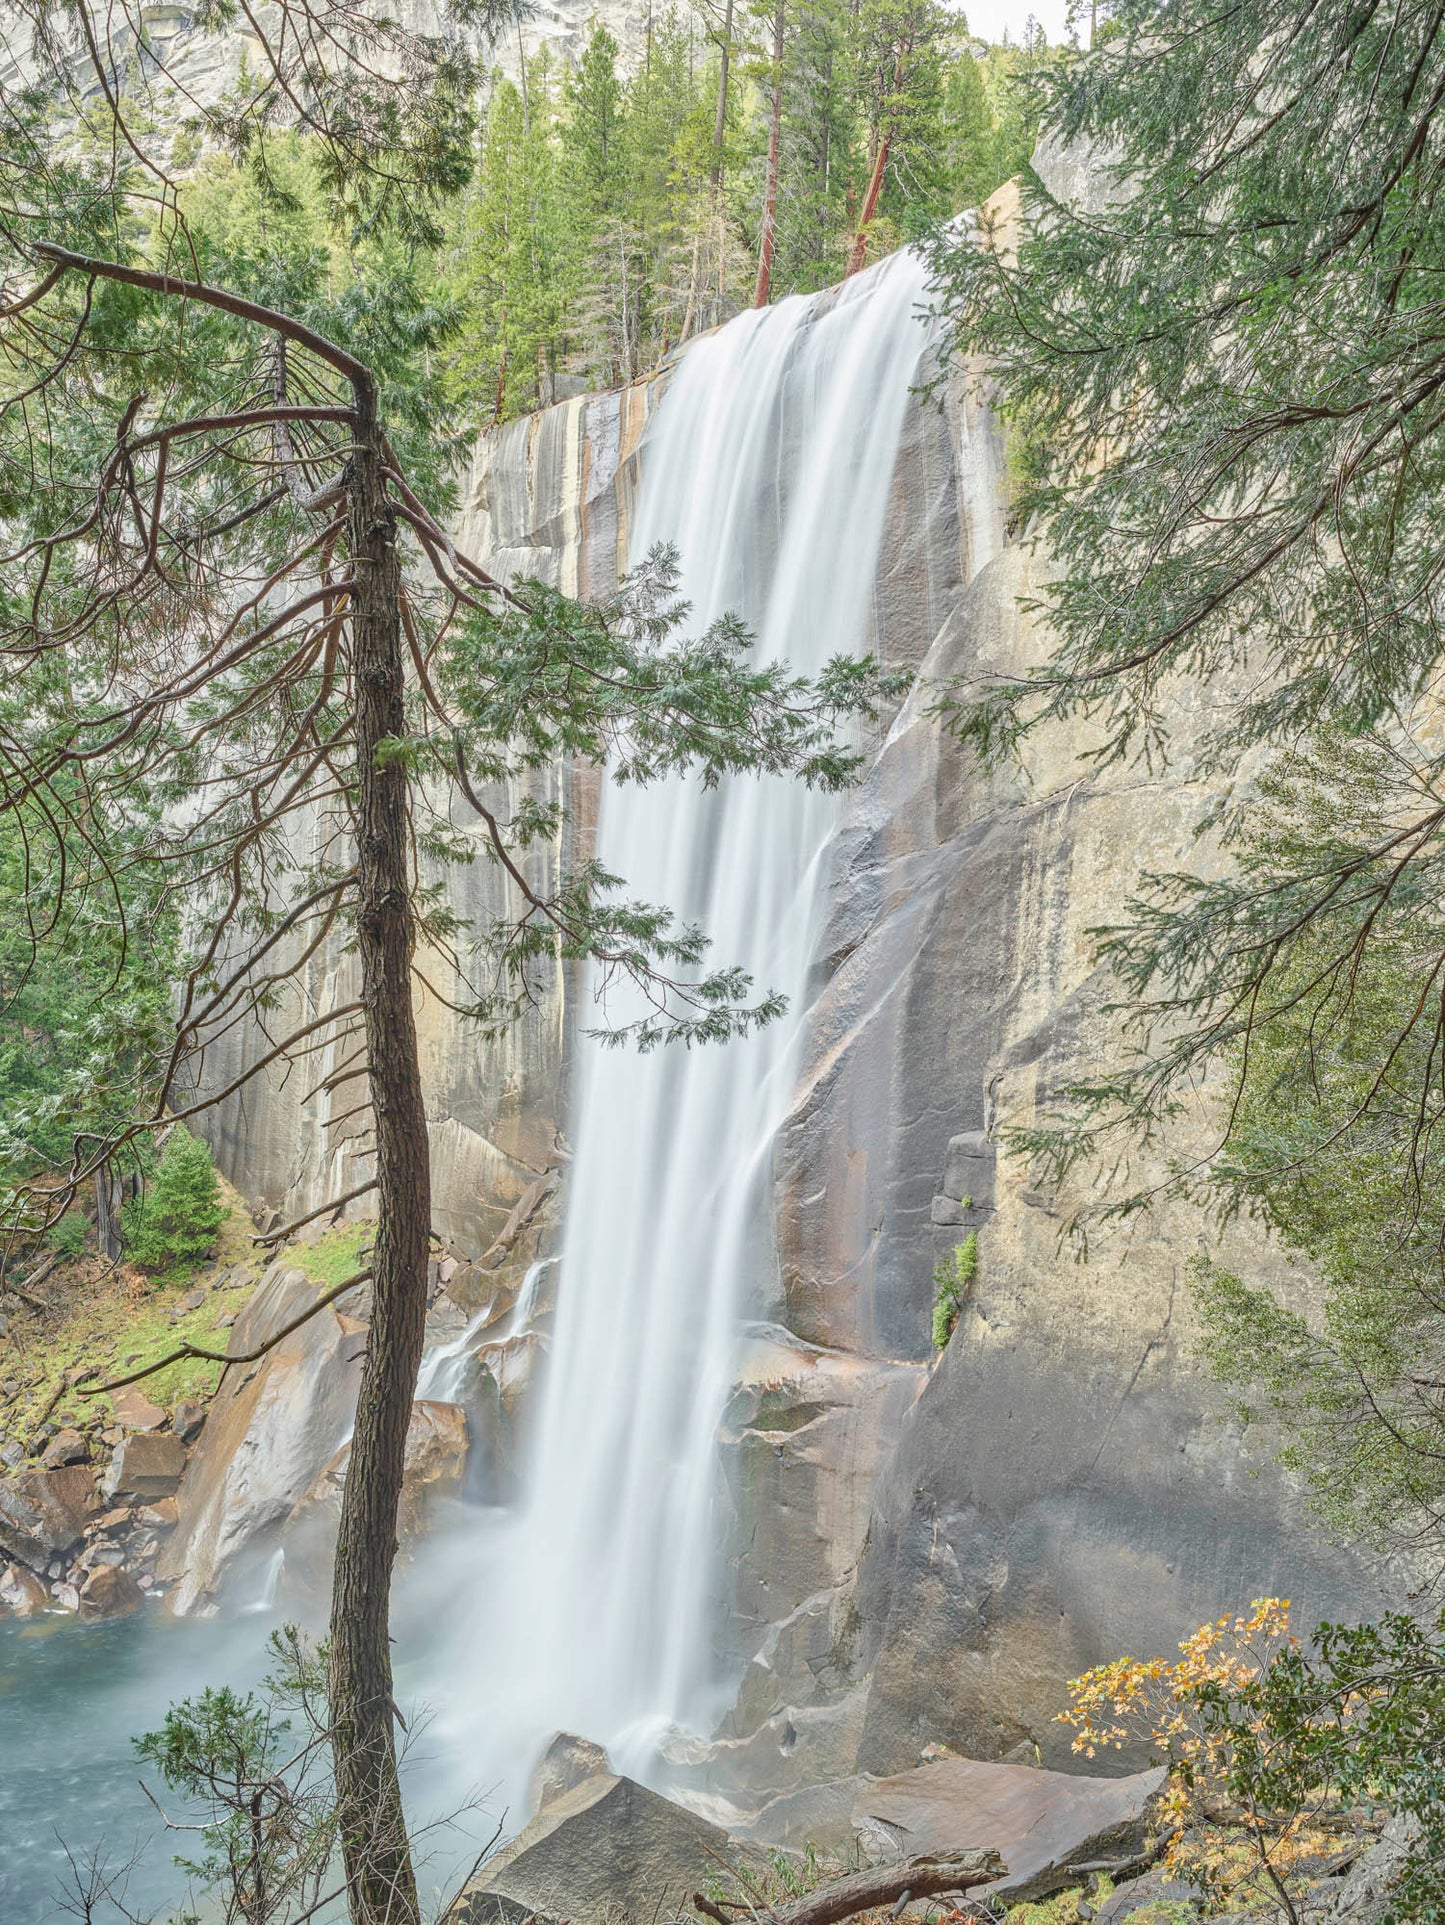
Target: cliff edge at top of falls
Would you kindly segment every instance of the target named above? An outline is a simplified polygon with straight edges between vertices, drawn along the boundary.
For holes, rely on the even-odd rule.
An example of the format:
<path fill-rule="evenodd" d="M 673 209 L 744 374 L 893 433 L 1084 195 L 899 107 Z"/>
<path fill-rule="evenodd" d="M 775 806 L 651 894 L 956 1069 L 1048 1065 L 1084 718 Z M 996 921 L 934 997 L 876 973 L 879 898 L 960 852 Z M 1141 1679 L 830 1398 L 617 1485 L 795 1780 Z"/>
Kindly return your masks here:
<path fill-rule="evenodd" d="M 1026 1167 L 996 1154 L 1000 1129 L 1036 1120 L 1059 1088 L 1096 1064 L 1112 1032 L 1090 930 L 1145 869 L 1186 868 L 1208 859 L 1194 832 L 1215 798 L 1185 773 L 1096 772 L 1079 759 L 1087 738 L 1062 724 L 1036 734 L 1021 767 L 981 774 L 948 735 L 919 687 L 872 758 L 835 837 L 828 908 L 795 1096 L 773 1154 L 778 1263 L 723 1431 L 733 1541 L 721 1652 L 741 1688 L 702 1769 L 750 1803 L 797 1785 L 915 1765 L 922 1745 L 939 1740 L 975 1757 L 1073 1762 L 1054 1718 L 1068 1677 L 1120 1651 L 1168 1652 L 1192 1626 L 1263 1593 L 1291 1594 L 1303 1616 L 1362 1612 L 1378 1603 L 1368 1569 L 1313 1535 L 1291 1482 L 1244 1446 L 1193 1356 L 1185 1267 L 1206 1228 L 1179 1202 L 1095 1241 L 1086 1265 L 1059 1243 L 1059 1202 L 1033 1189 Z M 977 379 L 955 370 L 934 404 L 912 404 L 897 457 L 872 619 L 878 647 L 932 681 L 983 669 L 1018 673 L 1042 658 L 1048 637 L 1019 599 L 1040 586 L 1044 564 L 1007 537 L 1000 437 Z M 620 572 L 655 382 L 563 403 L 486 437 L 468 474 L 457 538 L 494 572 L 537 576 L 584 595 L 608 590 Z M 474 1251 L 493 1243 L 516 1207 L 565 1165 L 576 985 L 560 974 L 552 993 L 504 1043 L 479 1047 L 437 1003 L 422 1007 L 440 1229 Z M 215 1147 L 238 1188 L 301 1212 L 348 1185 L 345 1158 L 322 1160 L 320 1131 L 282 1089 L 222 1112 Z M 932 1273 L 970 1227 L 978 1231 L 978 1277 L 946 1351 L 931 1362 Z M 595 805 L 595 777 L 556 769 L 537 783 L 576 804 L 570 836 L 586 842 Z M 484 913 L 497 871 L 482 861 L 449 874 L 462 915 Z M 320 1005 L 338 996 L 346 959 L 318 955 L 300 992 Z M 1196 719 L 1184 693 L 1173 717 L 1183 752 Z"/>

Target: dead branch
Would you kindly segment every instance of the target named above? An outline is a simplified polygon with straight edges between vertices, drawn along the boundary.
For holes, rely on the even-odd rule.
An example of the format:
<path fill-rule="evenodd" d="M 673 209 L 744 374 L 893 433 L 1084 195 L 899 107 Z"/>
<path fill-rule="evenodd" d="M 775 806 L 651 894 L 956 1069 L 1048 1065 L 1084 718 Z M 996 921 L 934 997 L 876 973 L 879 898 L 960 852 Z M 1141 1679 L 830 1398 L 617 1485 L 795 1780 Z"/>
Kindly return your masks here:
<path fill-rule="evenodd" d="M 254 1350 L 240 1353 L 218 1352 L 186 1343 L 155 1362 L 120 1378 L 109 1380 L 78 1393 L 87 1398 L 103 1394 L 147 1378 L 177 1362 L 189 1359 L 215 1361 L 227 1365 L 257 1361 L 323 1309 L 360 1283 L 370 1280 L 373 1271 L 366 1268 L 344 1279 Z"/>
<path fill-rule="evenodd" d="M 377 1179 L 372 1179 L 298 1218 L 291 1223 L 266 1233 L 253 1234 L 251 1242 L 266 1245 L 283 1241 L 297 1230 L 318 1218 L 338 1211 L 351 1202 L 367 1194 L 377 1187 Z"/>
<path fill-rule="evenodd" d="M 51 1253 L 22 1283 L 6 1279 L 0 1286 L 0 1293 L 12 1295 L 39 1311 L 47 1312 L 54 1308 L 50 1302 L 33 1294 L 33 1290 L 48 1278 L 61 1261 L 59 1253 Z"/>
<path fill-rule="evenodd" d="M 347 379 L 358 394 L 372 395 L 376 379 L 368 367 L 331 340 L 295 318 L 219 288 L 99 258 L 82 255 L 44 241 L 34 243 L 32 252 L 62 267 L 92 277 L 108 279 L 149 291 L 211 306 L 242 320 L 250 321 L 309 350 Z"/>
<path fill-rule="evenodd" d="M 913 1900 L 969 1890 L 989 1883 L 1005 1874 L 1006 1866 L 997 1852 L 989 1849 L 973 1849 L 955 1853 L 919 1856 L 902 1862 L 861 1871 L 776 1907 L 761 1915 L 772 1925 L 831 1925 L 865 1911 L 893 1906 L 905 1894 Z M 699 1892 L 693 1899 L 695 1910 L 718 1925 L 736 1925 L 727 1913 Z"/>
<path fill-rule="evenodd" d="M 32 1453 L 38 1441 L 40 1433 L 56 1409 L 69 1386 L 62 1377 L 41 1413 L 32 1425 L 27 1450 Z"/>

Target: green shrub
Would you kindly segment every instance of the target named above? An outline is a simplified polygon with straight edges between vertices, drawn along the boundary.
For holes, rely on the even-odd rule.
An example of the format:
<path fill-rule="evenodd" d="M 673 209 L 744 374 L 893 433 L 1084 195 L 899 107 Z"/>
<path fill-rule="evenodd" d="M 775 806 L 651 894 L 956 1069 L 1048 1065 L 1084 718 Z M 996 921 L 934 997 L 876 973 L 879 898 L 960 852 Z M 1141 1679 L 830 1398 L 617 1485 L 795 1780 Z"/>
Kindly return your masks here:
<path fill-rule="evenodd" d="M 51 1228 L 48 1234 L 48 1241 L 52 1250 L 63 1259 L 72 1261 L 82 1256 L 85 1251 L 89 1227 L 87 1219 L 82 1211 L 72 1210 L 65 1213 Z"/>
<path fill-rule="evenodd" d="M 935 1268 L 934 1279 L 936 1290 L 933 1312 L 932 1338 L 935 1349 L 942 1350 L 947 1344 L 976 1279 L 978 1266 L 977 1231 L 969 1231 L 950 1257 L 941 1261 Z M 964 1199 L 965 1208 L 969 1206 L 971 1199 Z"/>
<path fill-rule="evenodd" d="M 173 1860 L 190 1877 L 203 1904 L 177 1913 L 177 1925 L 199 1925 L 200 1918 L 274 1922 L 311 1917 L 322 1908 L 337 1849 L 334 1783 L 330 1771 L 326 1646 L 310 1646 L 294 1625 L 274 1632 L 268 1644 L 274 1667 L 257 1692 L 212 1687 L 169 1708 L 163 1726 L 132 1742 L 138 1755 L 185 1804 L 193 1856 Z"/>
<path fill-rule="evenodd" d="M 227 1215 L 209 1146 L 177 1123 L 170 1131 L 141 1198 L 124 1206 L 121 1219 L 129 1258 L 141 1267 L 154 1272 L 203 1260 L 214 1251 L 217 1234 Z"/>

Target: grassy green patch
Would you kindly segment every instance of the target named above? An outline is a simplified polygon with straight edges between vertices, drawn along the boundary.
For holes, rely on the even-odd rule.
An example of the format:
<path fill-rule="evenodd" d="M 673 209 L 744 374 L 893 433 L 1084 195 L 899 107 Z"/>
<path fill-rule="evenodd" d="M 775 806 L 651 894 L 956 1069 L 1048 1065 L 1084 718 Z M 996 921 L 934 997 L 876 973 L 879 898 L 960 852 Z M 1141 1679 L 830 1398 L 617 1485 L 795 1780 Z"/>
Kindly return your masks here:
<path fill-rule="evenodd" d="M 1100 1874 L 1092 1890 L 1079 1886 L 1069 1888 L 1044 1900 L 1023 1903 L 1010 1908 L 1005 1915 L 1006 1925 L 1074 1925 L 1079 1904 L 1086 1898 L 1095 1911 L 1109 1898 L 1115 1889 L 1113 1879 Z"/>
<path fill-rule="evenodd" d="M 218 1233 L 215 1259 L 199 1266 L 176 1266 L 160 1277 L 145 1279 L 132 1270 L 117 1271 L 93 1257 L 68 1266 L 50 1280 L 57 1306 L 49 1316 L 12 1318 L 9 1333 L 0 1344 L 0 1433 L 28 1441 L 68 1370 L 94 1368 L 102 1379 L 126 1375 L 157 1361 L 185 1343 L 220 1351 L 226 1348 L 230 1331 L 220 1320 L 238 1313 L 248 1298 L 245 1290 L 210 1291 L 199 1307 L 182 1313 L 182 1299 L 243 1260 L 259 1264 L 242 1200 L 225 1185 L 230 1214 Z M 188 1357 L 139 1382 L 136 1389 L 160 1407 L 208 1398 L 215 1391 L 221 1365 Z M 50 1422 L 84 1428 L 111 1420 L 113 1412 L 109 1396 L 84 1396 L 85 1385 L 66 1390 L 50 1412 Z"/>
<path fill-rule="evenodd" d="M 313 1244 L 291 1247 L 284 1253 L 289 1264 L 301 1269 L 316 1282 L 328 1287 L 335 1286 L 365 1266 L 376 1227 L 370 1220 L 344 1224 L 328 1232 Z"/>
<path fill-rule="evenodd" d="M 0 1384 L 16 1383 L 18 1391 L 6 1397 L 0 1422 L 6 1432 L 26 1439 L 48 1405 L 65 1371 L 90 1365 L 104 1377 L 125 1375 L 160 1359 L 184 1342 L 223 1350 L 228 1336 L 219 1319 L 237 1311 L 245 1298 L 238 1292 L 208 1292 L 203 1306 L 175 1318 L 185 1295 L 198 1287 L 199 1273 L 185 1273 L 142 1284 L 113 1275 L 97 1285 L 81 1284 L 55 1320 L 13 1325 L 0 1358 Z M 185 1359 L 144 1380 L 138 1387 L 156 1405 L 207 1398 L 215 1391 L 220 1365 L 202 1359 Z M 63 1394 L 51 1413 L 52 1421 L 83 1427 L 112 1414 L 109 1396 L 84 1397 L 82 1385 Z"/>
<path fill-rule="evenodd" d="M 93 1257 L 68 1265 L 53 1278 L 57 1307 L 49 1316 L 12 1318 L 9 1335 L 0 1341 L 0 1434 L 28 1442 L 68 1370 L 93 1367 L 102 1379 L 126 1376 L 158 1361 L 185 1343 L 216 1351 L 226 1350 L 231 1332 L 221 1319 L 237 1315 L 249 1297 L 244 1289 L 211 1290 L 211 1283 L 243 1261 L 261 1275 L 271 1254 L 252 1240 L 250 1223 L 241 1199 L 225 1185 L 230 1214 L 217 1235 L 215 1259 L 197 1266 L 177 1265 L 156 1277 L 143 1277 L 131 1269 L 117 1272 Z M 328 1289 L 364 1267 L 375 1225 L 365 1221 L 341 1225 L 310 1244 L 286 1249 L 283 1259 Z M 180 1401 L 204 1401 L 214 1394 L 222 1368 L 218 1362 L 187 1357 L 138 1382 L 138 1392 L 165 1409 Z M 85 1428 L 110 1422 L 114 1411 L 109 1396 L 85 1397 L 85 1385 L 66 1390 L 50 1412 L 49 1422 Z M 184 1297 L 205 1286 L 204 1302 L 181 1314 Z"/>

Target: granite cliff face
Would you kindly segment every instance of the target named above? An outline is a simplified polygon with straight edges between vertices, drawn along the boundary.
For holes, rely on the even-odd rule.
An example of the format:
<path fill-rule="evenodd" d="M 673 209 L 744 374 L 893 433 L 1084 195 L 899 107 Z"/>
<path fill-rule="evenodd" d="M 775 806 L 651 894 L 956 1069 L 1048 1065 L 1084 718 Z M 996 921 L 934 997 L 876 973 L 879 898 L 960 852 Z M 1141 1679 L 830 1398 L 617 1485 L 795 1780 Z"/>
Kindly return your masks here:
<path fill-rule="evenodd" d="M 197 8 L 180 0 L 143 0 L 109 25 L 107 82 L 146 97 L 161 128 L 168 129 L 232 91 L 248 66 L 252 74 L 265 70 L 266 56 L 256 32 L 231 20 L 205 31 L 196 26 Z M 641 58 L 646 44 L 648 15 L 624 0 L 533 0 L 524 19 L 475 50 L 489 69 L 497 68 L 515 78 L 520 69 L 519 52 L 524 46 L 529 59 L 545 47 L 555 60 L 576 63 L 595 23 L 606 28 L 617 42 L 624 65 L 632 66 Z M 406 31 L 436 33 L 439 10 L 427 0 L 402 0 L 386 12 Z M 28 51 L 23 38 L 10 36 L 0 53 L 0 83 L 14 84 L 25 72 Z M 281 7 L 262 3 L 251 11 L 255 25 L 278 45 L 287 42 Z M 83 93 L 99 96 L 103 85 L 77 36 L 73 68 Z"/>
<path fill-rule="evenodd" d="M 973 1756 L 1068 1758 L 1052 1722 L 1068 1675 L 1120 1649 L 1166 1649 L 1197 1621 L 1269 1590 L 1293 1595 L 1306 1616 L 1369 1602 L 1367 1576 L 1308 1530 L 1296 1490 L 1271 1469 L 1258 1475 L 1191 1356 L 1185 1267 L 1206 1229 L 1176 1204 L 1092 1246 L 1086 1265 L 1059 1238 L 1064 1200 L 1035 1192 L 1027 1169 L 996 1154 L 999 1127 L 1029 1122 L 1108 1042 L 1107 994 L 1088 931 L 1117 910 L 1142 868 L 1202 860 L 1193 833 L 1213 797 L 1182 774 L 1090 773 L 1083 736 L 1060 728 L 1033 740 L 1024 767 L 983 776 L 931 715 L 933 685 L 962 671 L 1024 669 L 1048 644 L 1022 605 L 1043 564 L 1008 537 L 999 435 L 976 379 L 957 372 L 933 402 L 914 405 L 897 463 L 873 627 L 887 657 L 919 666 L 920 681 L 873 754 L 839 831 L 798 1086 L 774 1155 L 778 1264 L 757 1286 L 757 1315 L 723 1433 L 736 1556 L 722 1652 L 741 1688 L 708 1757 L 677 1761 L 727 1782 L 742 1803 L 856 1771 L 896 1772 L 938 1740 Z M 551 995 L 503 1045 L 481 1047 L 435 1002 L 421 1012 L 435 1140 L 438 1227 L 484 1263 L 451 1297 L 476 1310 L 489 1275 L 549 1247 L 564 1182 L 574 985 L 560 976 Z M 565 403 L 486 438 L 468 475 L 457 539 L 495 572 L 538 576 L 584 596 L 606 592 L 625 563 L 629 509 L 659 381 Z M 239 1189 L 291 1214 L 350 1187 L 357 1161 L 299 1101 L 301 1087 L 258 1086 L 221 1114 L 216 1147 Z M 979 1276 L 947 1351 L 931 1361 L 933 1269 L 971 1228 L 978 1230 Z M 505 909 L 496 871 L 481 859 L 450 877 L 458 910 L 473 917 Z M 574 805 L 571 834 L 586 839 L 595 810 L 595 775 L 559 770 Z M 331 960 L 305 988 L 325 1006 L 346 966 Z M 1197 693 L 1177 703 L 1185 742 Z"/>

